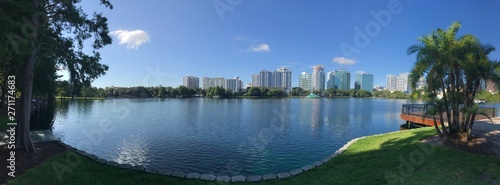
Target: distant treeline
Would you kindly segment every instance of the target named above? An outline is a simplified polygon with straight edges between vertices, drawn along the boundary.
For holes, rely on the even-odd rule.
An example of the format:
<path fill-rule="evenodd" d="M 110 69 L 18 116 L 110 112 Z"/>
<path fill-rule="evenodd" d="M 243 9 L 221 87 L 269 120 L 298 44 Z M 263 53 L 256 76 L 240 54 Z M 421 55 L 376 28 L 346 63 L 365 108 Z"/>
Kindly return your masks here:
<path fill-rule="evenodd" d="M 291 96 L 294 97 L 302 97 L 312 93 L 299 87 L 295 87 L 288 93 L 283 89 L 275 88 L 251 87 L 237 92 L 233 92 L 227 89 L 220 87 L 212 87 L 206 90 L 200 88 L 194 89 L 188 88 L 182 85 L 175 88 L 169 86 L 167 87 L 160 86 L 148 87 L 139 86 L 135 87 L 110 87 L 100 88 L 94 87 L 80 88 L 75 91 L 68 81 L 58 81 L 56 85 L 56 96 L 67 97 L 75 96 L 76 97 L 96 97 L 107 98 L 111 97 L 120 98 L 148 98 L 155 97 L 178 98 L 198 97 L 221 98 L 233 98 L 237 97 L 260 98 L 279 98 Z M 341 90 L 327 89 L 323 94 L 318 91 L 314 91 L 313 93 L 321 96 L 330 98 L 337 97 L 358 97 L 356 98 L 372 97 L 396 99 L 422 99 L 422 95 L 421 91 L 415 91 L 410 94 L 406 94 L 400 91 L 390 92 L 386 90 L 370 92 L 369 91 L 352 89 L 348 90 Z M 479 97 L 488 97 L 482 99 L 489 100 L 493 100 L 493 102 L 500 102 L 500 96 L 497 94 L 498 99 L 490 98 L 489 93 Z"/>

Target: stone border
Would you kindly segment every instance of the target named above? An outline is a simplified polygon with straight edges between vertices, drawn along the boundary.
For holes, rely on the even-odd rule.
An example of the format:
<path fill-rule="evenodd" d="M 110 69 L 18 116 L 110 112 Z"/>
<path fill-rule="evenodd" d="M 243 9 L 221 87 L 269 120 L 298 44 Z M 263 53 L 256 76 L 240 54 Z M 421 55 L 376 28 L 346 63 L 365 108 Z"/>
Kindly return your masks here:
<path fill-rule="evenodd" d="M 408 129 L 408 130 L 388 132 L 388 133 L 377 134 L 359 137 L 353 139 L 348 142 L 342 147 L 337 150 L 332 154 L 326 158 L 320 161 L 318 161 L 312 164 L 306 165 L 300 168 L 292 170 L 288 172 L 282 172 L 274 174 L 254 175 L 245 176 L 241 175 L 229 176 L 223 175 L 219 176 L 212 174 L 186 173 L 179 171 L 163 170 L 159 171 L 155 169 L 149 169 L 142 166 L 133 166 L 129 164 L 120 164 L 114 161 L 108 161 L 86 152 L 75 148 L 60 141 L 56 142 L 70 150 L 104 165 L 107 165 L 130 170 L 143 172 L 147 173 L 158 174 L 175 177 L 187 179 L 192 179 L 210 181 L 233 182 L 258 182 L 276 179 L 283 179 L 295 176 L 319 166 L 323 165 L 335 157 L 341 154 L 346 151 L 349 147 L 357 141 L 368 137 L 372 137 L 395 133 L 398 132 L 403 132 L 412 130 L 416 129 Z"/>

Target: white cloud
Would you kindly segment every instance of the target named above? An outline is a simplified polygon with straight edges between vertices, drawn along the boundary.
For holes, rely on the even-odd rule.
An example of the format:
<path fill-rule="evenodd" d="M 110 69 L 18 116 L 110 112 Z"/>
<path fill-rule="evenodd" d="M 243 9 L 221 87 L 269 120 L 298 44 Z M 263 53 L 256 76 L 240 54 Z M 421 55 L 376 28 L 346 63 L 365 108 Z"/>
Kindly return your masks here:
<path fill-rule="evenodd" d="M 341 65 L 352 65 L 356 63 L 357 62 L 353 59 L 350 59 L 342 57 L 334 57 L 332 60 L 332 62 L 337 63 Z"/>
<path fill-rule="evenodd" d="M 148 33 L 142 30 L 135 30 L 131 31 L 127 30 L 118 30 L 110 32 L 110 34 L 115 36 L 120 40 L 119 44 L 122 45 L 126 44 L 127 45 L 127 49 L 136 49 L 143 44 L 149 42 L 150 40 Z"/>
<path fill-rule="evenodd" d="M 246 51 L 251 52 L 267 52 L 271 51 L 270 46 L 267 44 L 262 44 L 258 45 L 253 45 Z"/>

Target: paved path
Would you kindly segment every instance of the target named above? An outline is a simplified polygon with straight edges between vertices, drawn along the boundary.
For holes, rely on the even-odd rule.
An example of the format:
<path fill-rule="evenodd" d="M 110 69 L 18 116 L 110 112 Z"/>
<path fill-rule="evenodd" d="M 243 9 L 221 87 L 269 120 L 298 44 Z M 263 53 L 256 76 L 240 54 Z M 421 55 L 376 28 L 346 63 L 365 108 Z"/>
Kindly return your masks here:
<path fill-rule="evenodd" d="M 36 143 L 39 142 L 48 142 L 59 141 L 59 139 L 54 136 L 50 130 L 36 130 L 30 132 L 30 135 L 32 142 Z M 0 145 L 5 145 L 8 143 L 10 135 L 4 131 L 0 131 Z"/>
<path fill-rule="evenodd" d="M 487 140 L 492 142 L 495 146 L 492 149 L 496 156 L 500 157 L 500 117 L 499 117 L 492 118 L 492 121 L 488 120 L 490 119 L 485 119 L 479 120 L 474 123 L 472 131 L 472 135 L 483 137 Z"/>

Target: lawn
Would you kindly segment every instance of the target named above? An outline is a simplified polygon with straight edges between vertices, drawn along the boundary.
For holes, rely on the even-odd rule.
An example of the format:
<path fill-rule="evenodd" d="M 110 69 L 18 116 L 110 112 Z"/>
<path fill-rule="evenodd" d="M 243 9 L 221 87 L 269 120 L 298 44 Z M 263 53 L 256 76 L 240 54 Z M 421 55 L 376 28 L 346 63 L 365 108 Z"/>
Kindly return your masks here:
<path fill-rule="evenodd" d="M 356 142 L 343 153 L 321 166 L 288 179 L 267 181 L 262 182 L 259 184 L 285 184 L 289 185 L 320 184 L 492 184 L 493 181 L 500 182 L 500 159 L 493 157 L 467 153 L 450 148 L 418 143 L 421 139 L 434 134 L 434 130 L 430 128 L 425 128 L 368 137 Z M 78 157 L 81 161 L 77 161 L 73 152 L 67 152 L 46 161 L 39 166 L 27 172 L 7 184 L 160 184 L 217 185 L 226 183 L 202 181 L 198 180 L 188 180 L 165 176 L 125 170 L 100 164 L 84 157 Z M 256 184 L 254 183 L 234 183 L 238 184 Z M 54 169 L 59 169 L 57 174 Z"/>

